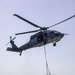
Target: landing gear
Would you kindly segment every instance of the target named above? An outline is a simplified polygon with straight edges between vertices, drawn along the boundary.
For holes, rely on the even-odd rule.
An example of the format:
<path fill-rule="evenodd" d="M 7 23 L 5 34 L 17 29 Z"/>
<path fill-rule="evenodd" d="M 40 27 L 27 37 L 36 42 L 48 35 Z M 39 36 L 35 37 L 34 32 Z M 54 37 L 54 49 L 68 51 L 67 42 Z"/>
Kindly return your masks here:
<path fill-rule="evenodd" d="M 21 56 L 21 52 L 19 55 Z"/>
<path fill-rule="evenodd" d="M 53 46 L 56 46 L 56 42 L 55 43 L 54 41 Z"/>
<path fill-rule="evenodd" d="M 22 51 L 19 55 L 21 56 L 22 55 Z"/>

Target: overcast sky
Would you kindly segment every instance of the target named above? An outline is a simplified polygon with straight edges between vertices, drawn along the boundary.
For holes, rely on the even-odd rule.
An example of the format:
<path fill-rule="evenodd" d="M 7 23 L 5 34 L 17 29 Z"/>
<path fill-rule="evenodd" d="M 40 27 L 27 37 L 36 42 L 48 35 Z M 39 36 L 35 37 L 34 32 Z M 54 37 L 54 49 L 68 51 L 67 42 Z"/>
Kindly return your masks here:
<path fill-rule="evenodd" d="M 0 0 L 0 75 L 46 75 L 45 57 L 44 52 L 44 47 L 41 47 L 33 48 L 23 52 L 22 56 L 20 57 L 18 53 L 15 53 L 6 51 L 6 48 L 11 45 L 10 44 L 7 46 L 5 45 L 9 42 L 10 38 L 9 38 L 10 36 L 14 37 L 15 35 L 13 34 L 20 32 L 32 30 L 36 29 L 38 29 L 21 20 L 14 16 L 12 15 L 14 14 L 18 14 L 23 17 L 27 19 L 40 26 L 44 27 L 48 26 L 47 27 L 52 25 L 73 15 L 75 14 L 75 0 Z M 51 74 L 52 75 L 75 75 L 75 18 L 72 18 L 72 19 L 59 25 L 49 29 L 52 30 L 57 30 L 57 31 L 70 34 L 71 35 L 66 36 L 59 42 L 58 42 L 56 47 L 53 47 L 53 44 L 50 44 L 46 45 L 47 56 L 49 67 Z M 35 34 L 33 33 L 31 34 L 29 34 L 18 36 L 17 37 L 14 41 L 15 41 L 15 43 L 18 47 L 29 41 L 31 35 Z"/>

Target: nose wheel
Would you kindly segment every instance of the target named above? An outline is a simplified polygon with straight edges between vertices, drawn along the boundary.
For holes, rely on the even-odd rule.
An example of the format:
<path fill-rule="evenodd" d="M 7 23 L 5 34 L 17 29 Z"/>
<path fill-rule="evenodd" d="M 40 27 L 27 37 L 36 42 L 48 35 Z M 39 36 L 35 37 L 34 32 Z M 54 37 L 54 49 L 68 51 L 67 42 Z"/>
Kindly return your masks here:
<path fill-rule="evenodd" d="M 22 55 L 22 51 L 19 55 L 21 56 Z"/>
<path fill-rule="evenodd" d="M 55 43 L 54 41 L 53 46 L 56 46 L 56 42 Z"/>

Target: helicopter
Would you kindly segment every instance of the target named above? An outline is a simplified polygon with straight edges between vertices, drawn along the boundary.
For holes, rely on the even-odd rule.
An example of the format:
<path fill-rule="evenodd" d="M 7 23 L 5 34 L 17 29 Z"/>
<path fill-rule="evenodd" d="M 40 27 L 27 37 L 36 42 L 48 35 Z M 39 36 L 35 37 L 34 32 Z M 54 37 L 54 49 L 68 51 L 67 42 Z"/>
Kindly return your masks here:
<path fill-rule="evenodd" d="M 53 43 L 53 46 L 56 46 L 56 43 L 60 41 L 64 36 L 65 35 L 69 35 L 69 34 L 58 32 L 60 31 L 52 30 L 47 30 L 50 28 L 60 24 L 68 20 L 73 18 L 74 16 L 75 18 L 75 15 L 72 16 L 66 19 L 59 22 L 48 27 L 42 27 L 33 23 L 30 21 L 16 14 L 13 15 L 20 19 L 24 21 L 37 28 L 38 28 L 40 29 L 26 32 L 17 33 L 14 35 L 19 35 L 31 33 L 38 32 L 36 33 L 35 34 L 31 36 L 29 41 L 23 45 L 19 47 L 16 46 L 14 42 L 14 39 L 17 37 L 12 38 L 10 35 L 10 42 L 8 43 L 10 43 L 12 47 L 8 47 L 7 50 L 8 51 L 17 52 L 21 53 L 19 55 L 21 56 L 22 55 L 22 51 L 32 48 L 36 47 L 40 47 L 50 43 Z"/>

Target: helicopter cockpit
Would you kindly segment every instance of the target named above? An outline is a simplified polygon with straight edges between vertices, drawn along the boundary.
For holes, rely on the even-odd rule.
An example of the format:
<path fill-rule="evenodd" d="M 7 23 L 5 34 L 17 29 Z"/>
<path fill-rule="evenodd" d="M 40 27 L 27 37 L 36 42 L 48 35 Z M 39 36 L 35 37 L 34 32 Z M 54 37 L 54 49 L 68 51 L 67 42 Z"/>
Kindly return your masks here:
<path fill-rule="evenodd" d="M 37 33 L 31 36 L 30 41 L 34 41 L 38 42 L 38 43 L 43 41 L 43 32 L 38 32 L 40 33 Z"/>
<path fill-rule="evenodd" d="M 60 32 L 53 30 L 49 32 L 51 33 L 49 34 L 53 34 L 56 35 L 60 34 Z"/>
<path fill-rule="evenodd" d="M 40 43 L 44 41 L 44 39 L 48 38 L 49 33 L 48 35 L 49 31 L 43 31 L 45 32 L 41 32 L 34 34 L 35 35 L 31 36 L 30 41 L 34 41 Z"/>

